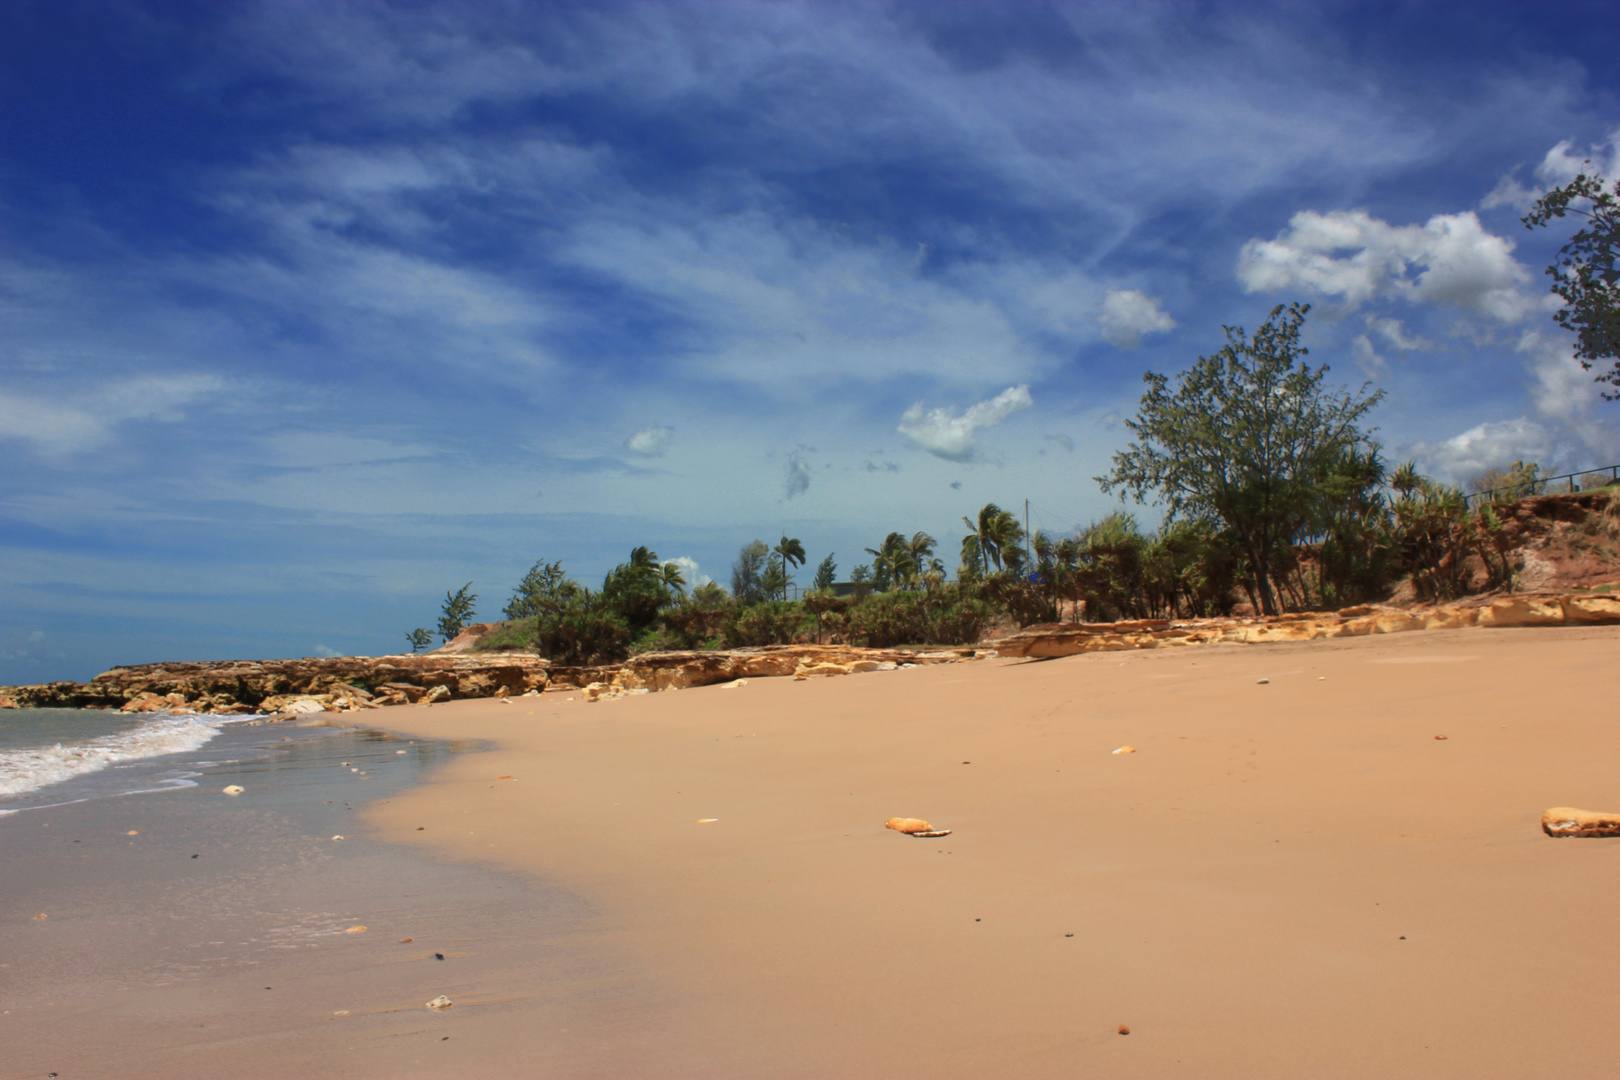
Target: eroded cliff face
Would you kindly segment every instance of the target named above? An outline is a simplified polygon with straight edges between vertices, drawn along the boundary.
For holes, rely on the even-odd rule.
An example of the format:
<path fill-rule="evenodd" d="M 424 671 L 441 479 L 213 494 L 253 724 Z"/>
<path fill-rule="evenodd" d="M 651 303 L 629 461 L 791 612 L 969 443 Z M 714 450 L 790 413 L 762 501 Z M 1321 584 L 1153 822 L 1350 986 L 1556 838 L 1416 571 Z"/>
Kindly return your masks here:
<path fill-rule="evenodd" d="M 671 652 L 644 654 L 621 664 L 586 667 L 560 667 L 529 654 L 494 653 L 147 664 L 115 668 L 86 683 L 62 682 L 0 689 L 0 707 L 108 708 L 131 712 L 178 711 L 226 714 L 344 711 L 454 699 L 514 696 L 560 686 L 588 689 L 591 700 L 623 693 L 685 688 L 757 677 L 851 674 L 907 664 L 949 662 L 973 657 L 973 648 L 919 653 L 835 646 L 782 646 L 714 652 Z"/>

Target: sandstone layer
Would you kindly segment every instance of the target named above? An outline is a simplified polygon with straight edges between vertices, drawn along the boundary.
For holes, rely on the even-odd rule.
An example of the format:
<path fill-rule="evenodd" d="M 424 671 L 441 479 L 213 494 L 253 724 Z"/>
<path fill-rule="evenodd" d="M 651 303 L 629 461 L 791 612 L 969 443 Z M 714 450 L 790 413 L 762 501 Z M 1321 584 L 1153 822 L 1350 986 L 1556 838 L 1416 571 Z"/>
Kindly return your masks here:
<path fill-rule="evenodd" d="M 1132 650 L 1224 642 L 1255 643 L 1305 640 L 1439 629 L 1611 624 L 1620 622 L 1620 595 L 1612 593 L 1513 595 L 1479 601 L 1409 608 L 1358 606 L 1334 612 L 1304 612 L 1272 617 L 1134 621 L 1114 623 L 1067 623 L 1034 625 L 992 643 L 998 655 L 1037 658 L 1065 656 L 1089 652 Z"/>

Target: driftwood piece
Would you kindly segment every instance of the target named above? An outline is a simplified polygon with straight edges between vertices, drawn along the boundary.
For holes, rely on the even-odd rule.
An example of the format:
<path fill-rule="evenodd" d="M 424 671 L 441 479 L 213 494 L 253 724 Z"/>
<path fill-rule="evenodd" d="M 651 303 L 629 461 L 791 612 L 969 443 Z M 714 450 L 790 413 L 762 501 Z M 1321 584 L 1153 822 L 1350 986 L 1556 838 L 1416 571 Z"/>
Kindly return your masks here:
<path fill-rule="evenodd" d="M 1609 837 L 1620 836 L 1620 813 L 1593 812 L 1569 807 L 1555 807 L 1545 811 L 1542 817 L 1542 828 L 1547 835 L 1555 837 Z"/>

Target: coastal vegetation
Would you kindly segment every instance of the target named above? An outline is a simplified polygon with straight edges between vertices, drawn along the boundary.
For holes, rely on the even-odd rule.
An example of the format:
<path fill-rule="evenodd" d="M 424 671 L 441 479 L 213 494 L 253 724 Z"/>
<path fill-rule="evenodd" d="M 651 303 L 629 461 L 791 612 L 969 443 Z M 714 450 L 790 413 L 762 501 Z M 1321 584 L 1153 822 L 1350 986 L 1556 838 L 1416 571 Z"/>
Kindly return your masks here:
<path fill-rule="evenodd" d="M 1611 366 L 1595 375 L 1596 380 L 1614 388 L 1603 392 L 1605 400 L 1620 400 L 1620 268 L 1615 260 L 1620 243 L 1620 180 L 1607 190 L 1604 176 L 1582 172 L 1569 183 L 1551 190 L 1535 202 L 1522 221 L 1530 229 L 1549 226 L 1552 221 L 1574 215 L 1584 222 L 1545 272 L 1553 279 L 1551 290 L 1565 302 L 1553 315 L 1554 322 L 1576 334 L 1575 356 L 1587 371 L 1608 360 Z"/>
<path fill-rule="evenodd" d="M 1516 584 L 1508 508 L 1521 497 L 1604 487 L 1612 478 L 1597 472 L 1553 486 L 1534 461 L 1484 473 L 1464 490 L 1421 475 L 1411 460 L 1391 467 L 1365 418 L 1382 398 L 1382 390 L 1331 388 L 1327 366 L 1309 367 L 1300 337 L 1309 305 L 1278 306 L 1254 333 L 1226 326 L 1224 346 L 1173 378 L 1149 371 L 1136 415 L 1125 423 L 1134 438 L 1097 480 L 1101 488 L 1162 509 L 1161 523 L 1149 528 L 1123 507 L 1071 533 L 1028 532 L 1013 513 L 992 502 L 963 517 L 954 578 L 937 554 L 942 543 L 926 531 L 891 530 L 864 552 L 871 557 L 840 582 L 834 553 L 827 554 L 802 592 L 793 576 L 808 560 L 802 540 L 783 534 L 774 546 L 756 538 L 740 548 L 731 568 L 729 590 L 712 581 L 687 582 L 680 566 L 639 545 L 593 589 L 569 577 L 560 561 L 537 561 L 513 589 L 502 625 L 479 639 L 478 649 L 528 649 L 563 665 L 601 664 L 639 653 L 817 642 L 878 647 L 972 644 L 991 631 L 1048 622 L 1207 617 L 1330 610 L 1383 599 L 1441 601 Z M 469 584 L 446 595 L 438 632 L 447 642 L 472 621 L 477 598 Z M 1610 496 L 1603 519 L 1620 536 L 1620 498 Z M 422 629 L 406 635 L 415 650 L 428 642 Z"/>

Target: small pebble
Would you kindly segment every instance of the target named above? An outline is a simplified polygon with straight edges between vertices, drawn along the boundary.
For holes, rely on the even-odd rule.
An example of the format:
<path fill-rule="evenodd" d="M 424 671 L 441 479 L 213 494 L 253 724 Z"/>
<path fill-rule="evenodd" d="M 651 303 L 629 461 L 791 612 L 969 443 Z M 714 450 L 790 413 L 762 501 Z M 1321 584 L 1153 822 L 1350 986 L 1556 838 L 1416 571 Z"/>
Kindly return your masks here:
<path fill-rule="evenodd" d="M 1262 678 L 1257 681 L 1259 685 L 1266 685 L 1271 681 L 1267 678 Z"/>
<path fill-rule="evenodd" d="M 1118 1028 L 1118 1035 L 1130 1035 L 1130 1028 L 1122 1023 Z"/>

